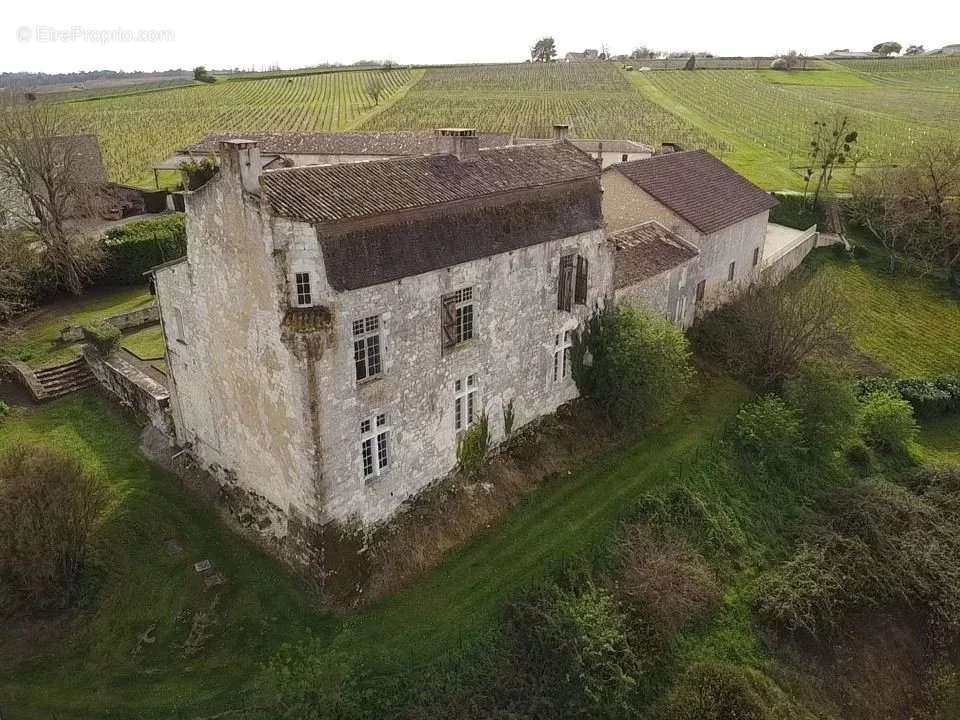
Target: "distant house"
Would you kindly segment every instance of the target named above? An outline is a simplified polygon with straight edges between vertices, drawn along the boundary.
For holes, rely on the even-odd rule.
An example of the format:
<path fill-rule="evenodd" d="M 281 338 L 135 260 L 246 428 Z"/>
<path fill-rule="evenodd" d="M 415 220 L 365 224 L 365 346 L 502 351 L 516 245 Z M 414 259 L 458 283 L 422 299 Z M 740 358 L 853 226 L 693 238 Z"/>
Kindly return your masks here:
<path fill-rule="evenodd" d="M 926 55 L 956 55 L 960 54 L 960 44 L 951 44 L 923 53 Z"/>
<path fill-rule="evenodd" d="M 582 52 L 567 52 L 564 58 L 565 62 L 595 62 L 600 60 L 599 51 L 595 49 L 586 49 Z"/>
<path fill-rule="evenodd" d="M 601 161 L 601 165 L 604 170 L 614 164 L 649 158 L 654 154 L 654 148 L 648 145 L 631 140 L 615 139 L 587 139 L 570 137 L 569 133 L 570 129 L 568 125 L 556 123 L 553 127 L 553 141 L 567 141 L 582 151 L 594 158 Z M 551 141 L 542 139 L 522 138 L 516 138 L 516 144 L 540 144 Z"/>
<path fill-rule="evenodd" d="M 690 324 L 698 313 L 728 298 L 739 286 L 758 277 L 762 267 L 769 211 L 778 202 L 705 150 L 661 154 L 648 159 L 611 166 L 602 173 L 604 218 L 616 248 L 617 278 L 616 299 L 655 298 L 646 303 L 684 327 Z"/>
<path fill-rule="evenodd" d="M 825 56 L 826 58 L 835 59 L 867 59 L 885 57 L 878 53 L 870 51 L 851 51 L 847 49 L 842 49 L 840 50 L 835 50 Z"/>

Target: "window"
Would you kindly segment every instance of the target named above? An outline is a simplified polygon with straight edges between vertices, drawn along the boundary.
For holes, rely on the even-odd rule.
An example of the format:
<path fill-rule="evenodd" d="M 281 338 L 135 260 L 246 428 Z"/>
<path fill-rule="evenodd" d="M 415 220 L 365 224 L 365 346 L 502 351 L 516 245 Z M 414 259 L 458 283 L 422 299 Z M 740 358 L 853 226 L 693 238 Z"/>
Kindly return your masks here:
<path fill-rule="evenodd" d="M 682 267 L 680 273 L 678 285 L 678 288 L 683 288 L 686 286 L 688 267 Z"/>
<path fill-rule="evenodd" d="M 624 153 L 621 158 L 622 162 L 627 162 L 628 160 L 628 154 Z"/>
<path fill-rule="evenodd" d="M 465 287 L 442 297 L 442 342 L 444 348 L 450 348 L 458 344 L 474 338 L 475 316 L 472 287 Z"/>
<path fill-rule="evenodd" d="M 753 259 L 752 263 L 755 268 L 758 265 L 760 257 L 760 248 L 755 248 L 753 252 Z"/>
<path fill-rule="evenodd" d="M 364 479 L 372 479 L 382 474 L 389 466 L 391 458 L 389 446 L 390 428 L 385 414 L 378 414 L 370 418 L 362 420 L 360 424 L 361 446 L 361 456 Z"/>
<path fill-rule="evenodd" d="M 558 288 L 558 310 L 571 311 L 573 304 L 586 304 L 587 300 L 588 274 L 588 259 L 573 254 L 560 257 Z"/>
<path fill-rule="evenodd" d="M 352 327 L 354 342 L 354 356 L 356 371 L 356 377 L 358 381 L 378 376 L 382 373 L 382 362 L 380 340 L 380 331 L 379 316 L 371 316 L 353 322 Z"/>
<path fill-rule="evenodd" d="M 182 310 L 178 307 L 174 307 L 174 317 L 176 328 L 176 334 L 177 332 L 176 340 L 177 340 L 185 344 L 186 340 L 183 317 Z"/>
<path fill-rule="evenodd" d="M 687 299 L 686 295 L 681 295 L 677 301 L 674 318 L 674 323 L 678 325 L 683 325 L 686 309 L 686 303 Z"/>
<path fill-rule="evenodd" d="M 297 305 L 302 306 L 306 306 L 311 305 L 312 301 L 311 295 L 310 274 L 306 272 L 297 272 L 295 275 L 295 280 Z"/>
<path fill-rule="evenodd" d="M 479 410 L 479 389 L 476 374 L 472 374 L 463 379 L 455 380 L 455 398 L 454 402 L 455 420 L 455 430 L 458 436 L 472 424 L 476 418 Z"/>
<path fill-rule="evenodd" d="M 705 294 L 705 289 L 706 279 L 699 281 L 696 287 L 695 299 L 697 303 L 703 301 Z"/>
<path fill-rule="evenodd" d="M 733 281 L 735 274 L 735 262 L 731 262 L 729 265 L 728 274 L 728 281 Z"/>
<path fill-rule="evenodd" d="M 553 382 L 556 383 L 565 379 L 571 374 L 571 355 L 573 340 L 573 330 L 567 330 L 560 334 L 555 335 L 555 347 L 553 359 Z"/>

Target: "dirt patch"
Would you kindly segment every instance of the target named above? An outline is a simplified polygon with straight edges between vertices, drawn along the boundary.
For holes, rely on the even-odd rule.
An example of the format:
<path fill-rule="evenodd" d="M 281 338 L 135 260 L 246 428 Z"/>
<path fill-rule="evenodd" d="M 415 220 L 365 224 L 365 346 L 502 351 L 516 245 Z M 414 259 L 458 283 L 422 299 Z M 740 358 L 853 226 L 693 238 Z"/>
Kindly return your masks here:
<path fill-rule="evenodd" d="M 478 533 L 495 525 L 532 492 L 543 484 L 584 464 L 614 444 L 619 437 L 604 411 L 592 401 L 579 400 L 562 407 L 555 413 L 525 427 L 500 447 L 495 457 L 472 478 L 456 474 L 420 492 L 386 525 L 377 529 L 369 540 L 370 574 L 363 598 L 368 603 L 404 587 L 424 572 L 439 565 L 448 553 Z"/>
<path fill-rule="evenodd" d="M 24 407 L 33 406 L 37 404 L 28 390 L 19 383 L 12 380 L 0 378 L 0 402 L 6 403 L 7 405 Z"/>

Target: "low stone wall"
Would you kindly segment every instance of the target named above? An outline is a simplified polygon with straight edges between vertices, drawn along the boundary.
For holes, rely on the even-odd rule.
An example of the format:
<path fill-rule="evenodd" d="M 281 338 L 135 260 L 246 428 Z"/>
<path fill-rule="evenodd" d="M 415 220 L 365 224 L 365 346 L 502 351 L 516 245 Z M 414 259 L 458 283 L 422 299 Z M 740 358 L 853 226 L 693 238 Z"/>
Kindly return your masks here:
<path fill-rule="evenodd" d="M 82 347 L 83 355 L 92 373 L 103 387 L 117 397 L 122 404 L 130 408 L 139 416 L 169 436 L 174 436 L 174 427 L 169 398 L 169 393 L 165 387 L 151 378 L 124 357 L 122 349 L 106 357 L 88 343 Z"/>
<path fill-rule="evenodd" d="M 818 247 L 819 237 L 816 225 L 801 234 L 789 245 L 772 257 L 764 259 L 763 275 L 778 278 L 782 278 L 798 267 L 804 259 L 814 248 Z"/>
<path fill-rule="evenodd" d="M 34 400 L 41 401 L 47 398 L 45 391 L 36 378 L 32 369 L 24 363 L 18 361 L 14 361 L 2 365 L 0 369 L 10 376 L 22 386 L 29 391 Z"/>
<path fill-rule="evenodd" d="M 121 330 L 121 331 L 159 322 L 159 307 L 155 302 L 149 306 L 103 319 Z M 71 325 L 61 330 L 61 339 L 66 342 L 78 342 L 84 338 L 84 332 L 81 326 Z"/>

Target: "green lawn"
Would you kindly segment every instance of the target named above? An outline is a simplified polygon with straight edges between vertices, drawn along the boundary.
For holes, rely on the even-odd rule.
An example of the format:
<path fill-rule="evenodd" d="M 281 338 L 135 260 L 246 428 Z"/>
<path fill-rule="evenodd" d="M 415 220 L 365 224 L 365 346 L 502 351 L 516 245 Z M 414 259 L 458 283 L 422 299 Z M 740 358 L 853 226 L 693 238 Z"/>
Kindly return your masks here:
<path fill-rule="evenodd" d="M 27 316 L 25 320 L 10 329 L 0 329 L 0 356 L 23 361 L 34 367 L 56 364 L 79 356 L 79 343 L 64 343 L 59 338 L 61 330 L 68 325 L 81 325 L 95 319 L 99 319 L 149 306 L 154 299 L 145 289 L 125 287 L 103 291 L 92 291 L 79 298 L 62 299 L 45 306 Z"/>
<path fill-rule="evenodd" d="M 936 464 L 953 464 L 960 465 L 960 414 L 933 419 L 924 423 L 921 433 L 919 447 L 919 453 L 922 461 Z"/>
<path fill-rule="evenodd" d="M 30 410 L 19 410 L 0 426 L 0 447 L 21 440 L 39 440 L 79 453 L 89 465 L 108 477 L 119 498 L 101 537 L 99 588 L 92 596 L 91 607 L 60 633 L 38 636 L 23 653 L 0 655 L 0 707 L 13 718 L 47 718 L 57 711 L 73 718 L 102 717 L 108 708 L 132 717 L 169 717 L 176 703 L 199 714 L 236 706 L 241 691 L 256 677 L 256 663 L 269 658 L 281 643 L 303 637 L 308 627 L 319 646 L 321 666 L 342 671 L 373 656 L 389 656 L 405 667 L 429 663 L 458 649 L 465 640 L 493 629 L 506 600 L 566 559 L 588 551 L 607 536 L 637 496 L 670 481 L 677 471 L 734 413 L 747 392 L 730 380 L 710 378 L 696 394 L 696 402 L 668 426 L 624 449 L 612 451 L 570 476 L 544 486 L 499 526 L 472 541 L 419 583 L 368 610 L 337 619 L 311 606 L 311 601 L 268 560 L 224 529 L 210 509 L 181 490 L 173 478 L 148 464 L 137 451 L 137 431 L 109 403 L 93 393 L 84 393 Z M 208 647 L 195 659 L 182 659 L 180 647 L 190 629 L 192 612 L 209 608 L 214 592 L 205 591 L 190 564 L 206 557 L 227 576 Z M 155 623 L 157 641 L 138 656 L 130 655 L 139 635 Z M 170 557 L 164 546 L 173 537 L 185 550 L 181 557 Z"/>
<path fill-rule="evenodd" d="M 901 376 L 921 376 L 960 371 L 960 301 L 933 279 L 915 277 L 904 271 L 892 276 L 881 270 L 875 261 L 837 261 L 829 249 L 822 249 L 811 255 L 806 263 L 836 278 L 849 304 L 857 348 Z"/>
<path fill-rule="evenodd" d="M 155 324 L 123 336 L 121 343 L 122 346 L 142 359 L 156 359 L 163 358 L 165 354 L 165 345 L 161 325 Z"/>

